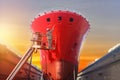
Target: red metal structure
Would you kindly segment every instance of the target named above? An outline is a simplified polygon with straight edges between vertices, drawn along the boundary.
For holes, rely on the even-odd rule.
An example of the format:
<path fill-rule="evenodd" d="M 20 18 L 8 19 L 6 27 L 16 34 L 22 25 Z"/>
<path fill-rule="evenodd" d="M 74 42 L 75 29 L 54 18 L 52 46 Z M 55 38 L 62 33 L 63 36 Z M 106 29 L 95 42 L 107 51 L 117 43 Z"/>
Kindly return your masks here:
<path fill-rule="evenodd" d="M 42 72 L 41 79 L 44 80 L 76 80 L 78 71 L 78 63 L 80 47 L 83 39 L 85 35 L 89 28 L 89 24 L 85 18 L 80 15 L 73 12 L 58 10 L 60 11 L 53 11 L 42 14 L 44 15 L 39 15 L 38 17 L 34 19 L 31 26 L 34 33 L 33 32 L 33 37 L 32 42 L 33 40 L 33 45 L 29 48 L 25 55 L 23 56 L 19 62 L 15 67 L 7 78 L 6 80 L 12 80 L 31 55 L 33 52 L 39 49 L 40 49 Z"/>
<path fill-rule="evenodd" d="M 45 80 L 76 80 L 78 68 L 78 63 L 80 47 L 84 36 L 86 32 L 87 32 L 89 28 L 89 24 L 85 18 L 80 15 L 73 12 L 58 10 L 60 11 L 53 11 L 42 14 L 44 15 L 39 15 L 38 17 L 34 19 L 31 26 L 34 33 L 39 33 L 41 34 L 40 45 L 42 48 L 40 51 L 41 57 L 41 61 L 43 76 Z M 47 31 L 48 29 L 52 31 L 51 32 L 52 35 L 47 35 Z M 47 37 L 51 36 L 51 42 L 50 44 L 48 39 L 50 39 Z"/>

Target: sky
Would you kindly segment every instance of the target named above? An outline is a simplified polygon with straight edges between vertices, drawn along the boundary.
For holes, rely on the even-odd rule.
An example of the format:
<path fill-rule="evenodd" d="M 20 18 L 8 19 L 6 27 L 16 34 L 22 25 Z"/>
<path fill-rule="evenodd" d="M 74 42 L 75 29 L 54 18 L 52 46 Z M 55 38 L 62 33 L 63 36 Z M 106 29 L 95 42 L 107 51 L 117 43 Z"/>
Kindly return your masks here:
<path fill-rule="evenodd" d="M 4 44 L 8 46 L 13 50 L 17 52 L 21 55 L 23 55 L 30 46 L 31 45 L 31 41 L 30 41 L 32 33 L 31 27 L 31 23 L 34 18 L 41 13 L 48 11 L 55 10 L 68 10 L 73 11 L 82 15 L 88 20 L 90 25 L 90 29 L 83 44 L 80 54 L 80 58 L 79 71 L 84 68 L 88 65 L 95 61 L 95 60 L 100 58 L 105 55 L 110 48 L 120 42 L 120 36 L 119 38 L 120 30 L 120 0 L 0 0 L 0 43 Z M 34 57 L 33 62 L 34 64 L 38 64 L 40 67 L 39 59 L 40 61 L 39 54 L 34 54 L 33 57 Z"/>

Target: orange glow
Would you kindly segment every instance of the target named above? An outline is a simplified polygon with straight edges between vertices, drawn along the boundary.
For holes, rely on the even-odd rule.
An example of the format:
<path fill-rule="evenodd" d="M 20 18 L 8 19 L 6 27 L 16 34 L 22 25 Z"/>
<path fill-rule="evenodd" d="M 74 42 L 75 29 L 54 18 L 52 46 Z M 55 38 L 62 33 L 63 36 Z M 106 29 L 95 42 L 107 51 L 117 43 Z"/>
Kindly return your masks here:
<path fill-rule="evenodd" d="M 87 66 L 93 63 L 93 61 L 94 63 L 97 58 L 98 60 L 98 57 L 94 56 L 81 56 L 80 59 L 78 71 L 80 71 L 86 67 Z"/>
<path fill-rule="evenodd" d="M 0 22 L 0 41 L 1 43 L 5 43 L 5 45 L 11 46 L 9 47 L 15 50 L 21 54 L 19 55 L 23 55 L 27 50 L 30 47 L 31 43 L 30 41 L 31 37 L 32 34 L 30 29 L 26 24 L 26 28 L 24 24 L 16 24 L 14 23 L 15 19 L 13 22 Z M 99 41 L 95 40 L 97 39 L 93 40 L 90 38 L 88 38 L 92 36 L 88 35 L 83 47 L 81 52 L 80 55 L 79 71 L 83 69 L 91 63 L 95 61 L 95 59 L 102 57 L 106 52 L 107 54 L 107 50 L 112 46 L 113 46 L 114 43 L 112 44 L 108 42 L 107 43 L 107 45 L 106 42 L 106 41 Z M 34 52 L 33 57 L 33 62 L 31 62 L 39 68 L 41 68 L 40 61 L 40 57 L 39 53 L 37 53 L 35 54 Z M 87 33 L 90 34 L 90 33 L 91 32 Z M 102 45 L 105 44 L 106 44 L 106 45 Z"/>
<path fill-rule="evenodd" d="M 41 68 L 40 61 L 40 53 L 34 53 L 32 57 L 33 57 L 33 62 L 32 63 L 38 67 L 40 69 Z"/>
<path fill-rule="evenodd" d="M 9 23 L 7 24 L 3 23 L 1 24 L 0 25 L 0 42 L 2 42 L 7 43 L 5 44 L 11 47 L 9 48 L 11 48 L 21 53 L 20 54 L 20 55 L 24 55 L 24 54 L 30 46 L 31 44 L 30 40 L 31 36 L 32 33 L 27 33 L 29 29 L 27 30 L 26 28 L 24 31 L 24 27 L 19 28 L 21 27 L 16 25 L 14 25 Z M 110 47 L 107 45 L 106 47 L 105 45 L 103 46 L 100 44 L 98 44 L 95 42 L 91 44 L 90 41 L 86 41 L 80 54 L 80 59 L 79 68 L 78 72 L 79 71 L 83 69 L 87 66 L 94 61 L 95 61 L 95 59 L 99 58 L 104 55 L 104 54 L 106 51 L 106 50 L 102 48 L 106 48 Z M 41 68 L 40 61 L 40 53 L 34 53 L 33 55 L 33 59 L 32 63 L 38 67 L 39 68 Z"/>

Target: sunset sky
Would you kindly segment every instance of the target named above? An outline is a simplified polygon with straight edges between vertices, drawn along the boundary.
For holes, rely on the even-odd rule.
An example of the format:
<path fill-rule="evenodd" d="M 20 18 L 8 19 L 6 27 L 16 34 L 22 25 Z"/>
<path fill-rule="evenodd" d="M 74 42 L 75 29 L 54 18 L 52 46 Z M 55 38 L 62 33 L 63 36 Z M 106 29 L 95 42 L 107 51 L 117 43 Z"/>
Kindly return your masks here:
<path fill-rule="evenodd" d="M 74 11 L 86 17 L 90 24 L 90 30 L 83 44 L 81 52 L 79 70 L 83 69 L 86 66 L 90 64 L 101 57 L 106 54 L 109 49 L 120 42 L 120 0 L 0 0 L 0 43 L 4 44 L 8 46 L 13 50 L 21 54 L 22 55 L 24 54 L 31 44 L 30 39 L 31 39 L 32 31 L 30 27 L 32 20 L 40 13 L 42 13 L 46 11 L 55 10 L 67 10 Z M 39 64 L 39 59 L 40 61 L 39 54 L 33 54 L 34 58 L 33 63 L 40 65 Z"/>

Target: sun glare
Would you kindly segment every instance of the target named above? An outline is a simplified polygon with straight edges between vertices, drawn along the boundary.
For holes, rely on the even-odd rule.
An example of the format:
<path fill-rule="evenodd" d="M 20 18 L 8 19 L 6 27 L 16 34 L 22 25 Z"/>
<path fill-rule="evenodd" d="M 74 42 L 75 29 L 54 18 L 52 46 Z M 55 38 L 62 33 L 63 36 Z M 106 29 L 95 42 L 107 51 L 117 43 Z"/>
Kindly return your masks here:
<path fill-rule="evenodd" d="M 8 41 L 11 39 L 13 34 L 12 33 L 10 25 L 8 25 L 5 23 L 0 23 L 0 42 L 3 43 L 7 43 L 5 42 L 10 43 Z"/>
<path fill-rule="evenodd" d="M 19 33 L 22 29 L 18 27 L 21 27 L 19 25 L 15 25 L 11 23 L 7 22 L 9 23 L 1 22 L 0 23 L 0 43 L 8 47 L 9 49 L 13 51 L 18 55 L 22 55 L 27 51 L 25 50 L 29 48 L 28 44 L 29 44 L 28 40 L 26 40 L 25 39 L 27 39 L 26 36 L 30 36 L 26 34 L 25 35 L 21 34 L 25 32 L 21 31 L 23 32 Z M 33 59 L 32 63 L 38 67 L 40 69 L 41 68 L 40 61 L 40 55 L 38 52 L 37 54 L 33 54 Z M 26 37 L 25 38 L 23 41 L 23 39 L 19 39 L 22 37 L 22 38 Z"/>

